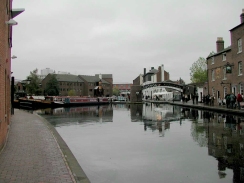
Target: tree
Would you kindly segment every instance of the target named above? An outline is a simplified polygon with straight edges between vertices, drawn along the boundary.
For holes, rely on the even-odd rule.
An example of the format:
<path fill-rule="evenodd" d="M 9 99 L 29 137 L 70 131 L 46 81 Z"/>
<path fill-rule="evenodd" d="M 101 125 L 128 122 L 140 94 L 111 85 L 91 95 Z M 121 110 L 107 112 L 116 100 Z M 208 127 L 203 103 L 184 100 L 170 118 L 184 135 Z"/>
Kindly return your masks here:
<path fill-rule="evenodd" d="M 38 69 L 36 69 L 32 71 L 29 76 L 28 75 L 26 80 L 27 80 L 31 83 L 27 84 L 26 83 L 26 88 L 27 92 L 31 95 L 39 95 L 43 92 L 42 91 L 40 87 L 40 83 L 41 81 L 37 74 L 38 73 Z"/>
<path fill-rule="evenodd" d="M 113 90 L 113 95 L 118 96 L 120 94 L 120 90 L 116 87 L 114 87 Z"/>
<path fill-rule="evenodd" d="M 56 78 L 56 75 L 52 74 L 50 80 L 47 82 L 45 90 L 45 94 L 52 96 L 58 96 L 59 94 L 59 84 Z"/>
<path fill-rule="evenodd" d="M 69 90 L 68 92 L 68 96 L 76 96 L 76 92 L 73 90 Z"/>
<path fill-rule="evenodd" d="M 191 68 L 190 69 L 191 72 L 190 73 L 191 78 L 190 78 L 192 83 L 199 83 L 206 82 L 208 78 L 207 77 L 207 65 L 206 61 L 203 57 L 199 57 L 199 59 L 193 63 Z"/>

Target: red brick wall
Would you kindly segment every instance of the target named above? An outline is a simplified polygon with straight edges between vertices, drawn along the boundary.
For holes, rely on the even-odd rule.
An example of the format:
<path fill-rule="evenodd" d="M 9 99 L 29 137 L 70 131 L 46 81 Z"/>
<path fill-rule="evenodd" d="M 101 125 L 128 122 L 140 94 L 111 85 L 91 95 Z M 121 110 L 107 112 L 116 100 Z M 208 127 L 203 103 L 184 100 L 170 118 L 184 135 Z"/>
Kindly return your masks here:
<path fill-rule="evenodd" d="M 231 32 L 231 49 L 232 59 L 234 64 L 233 71 L 233 79 L 232 77 L 233 86 L 238 85 L 241 81 L 244 86 L 244 83 L 244 48 L 244 24 L 241 25 L 241 26 L 237 28 L 232 31 Z M 242 52 L 237 54 L 238 50 L 237 40 L 241 38 L 242 40 Z M 238 62 L 239 62 L 242 61 L 242 75 L 239 75 L 238 77 Z"/>
<path fill-rule="evenodd" d="M 227 89 L 228 94 L 229 93 L 231 92 L 230 88 L 230 84 L 226 84 L 222 85 L 220 84 L 221 82 L 226 83 L 231 83 L 231 87 L 235 87 L 236 89 L 235 95 L 236 94 L 240 91 L 240 84 L 241 82 L 244 87 L 244 69 L 243 71 L 244 63 L 244 44 L 243 46 L 244 38 L 244 34 L 243 30 L 244 28 L 244 24 L 231 31 L 231 50 L 227 51 L 226 54 L 226 61 L 223 61 L 223 54 L 221 53 L 217 55 L 214 56 L 214 64 L 212 64 L 212 58 L 208 58 L 207 60 L 208 68 L 209 94 L 212 95 L 212 88 L 216 89 L 215 90 L 215 96 L 217 99 L 217 91 L 219 91 L 221 99 L 222 98 L 224 97 L 224 87 L 228 88 Z M 228 74 L 226 74 L 226 79 L 223 79 L 223 69 L 227 63 L 228 62 L 232 65 L 232 73 Z M 242 40 L 242 53 L 238 53 L 237 40 L 241 38 Z M 242 75 L 238 75 L 238 62 L 242 61 Z M 215 71 L 215 79 L 216 80 L 212 81 L 212 72 L 213 68 Z"/>
<path fill-rule="evenodd" d="M 165 71 L 164 72 L 164 78 L 165 82 L 166 80 L 170 80 L 169 72 Z"/>
<path fill-rule="evenodd" d="M 4 23 L 10 19 L 10 12 L 11 2 L 9 1 L 4 0 L 0 0 L 0 5 L 1 9 L 0 14 L 0 102 L 0 149 L 2 148 L 5 142 L 8 129 L 8 125 L 10 122 L 10 115 L 11 117 L 10 109 L 11 105 L 10 104 L 10 88 L 11 68 L 11 48 L 9 47 L 8 40 L 9 37 L 12 37 L 11 32 L 11 27 Z"/>

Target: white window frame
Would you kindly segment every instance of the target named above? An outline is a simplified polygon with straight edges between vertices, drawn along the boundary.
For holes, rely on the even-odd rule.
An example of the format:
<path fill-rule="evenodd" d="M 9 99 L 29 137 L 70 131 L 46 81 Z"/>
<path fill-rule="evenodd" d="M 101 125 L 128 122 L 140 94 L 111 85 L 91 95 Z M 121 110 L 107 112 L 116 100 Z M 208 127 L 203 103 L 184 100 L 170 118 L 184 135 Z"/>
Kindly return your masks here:
<path fill-rule="evenodd" d="M 241 83 L 239 84 L 240 94 L 243 94 L 243 84 Z"/>
<path fill-rule="evenodd" d="M 241 38 L 237 40 L 238 49 L 238 53 L 241 53 L 242 51 L 242 39 Z"/>
<path fill-rule="evenodd" d="M 238 63 L 238 75 L 242 75 L 242 61 L 241 61 L 239 62 Z"/>
<path fill-rule="evenodd" d="M 211 76 L 212 74 L 212 81 L 215 81 L 215 72 L 214 74 L 215 70 L 213 68 L 212 72 Z"/>
<path fill-rule="evenodd" d="M 211 64 L 214 64 L 214 57 L 211 57 Z"/>
<path fill-rule="evenodd" d="M 226 57 L 227 55 L 228 54 L 224 53 L 222 55 L 222 61 L 226 61 Z"/>
<path fill-rule="evenodd" d="M 224 67 L 223 70 L 223 80 L 224 80 L 228 79 L 226 77 L 226 67 Z"/>
<path fill-rule="evenodd" d="M 212 95 L 215 96 L 215 89 L 216 88 L 212 87 Z"/>

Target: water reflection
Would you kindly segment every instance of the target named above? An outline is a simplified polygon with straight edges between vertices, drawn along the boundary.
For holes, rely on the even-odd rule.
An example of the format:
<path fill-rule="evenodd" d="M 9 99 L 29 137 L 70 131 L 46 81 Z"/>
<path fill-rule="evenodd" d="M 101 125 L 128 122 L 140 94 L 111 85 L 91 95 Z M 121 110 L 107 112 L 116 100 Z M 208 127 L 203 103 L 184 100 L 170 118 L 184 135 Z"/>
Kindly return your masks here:
<path fill-rule="evenodd" d="M 113 122 L 113 110 L 111 105 L 104 105 L 100 106 L 89 106 L 75 107 L 63 108 L 65 107 L 52 109 L 51 108 L 39 110 L 38 113 L 40 115 L 45 115 L 45 117 L 50 123 L 56 127 L 59 126 L 63 126 L 74 123 L 78 124 L 81 123 L 105 122 Z"/>
<path fill-rule="evenodd" d="M 124 174 L 138 182 L 144 182 L 141 180 L 154 177 L 155 182 L 174 182 L 169 170 L 161 164 L 167 163 L 174 170 L 181 170 L 179 171 L 174 171 L 175 182 L 216 182 L 230 182 L 237 183 L 244 182 L 244 117 L 193 109 L 170 105 L 157 105 L 148 103 L 143 105 L 134 105 L 118 104 L 116 105 L 66 108 L 50 109 L 40 111 L 41 114 L 56 127 L 71 126 L 76 124 L 83 125 L 87 123 L 99 124 L 96 122 L 114 122 L 107 125 L 100 125 L 99 128 L 69 128 L 72 130 L 58 128 L 59 132 L 64 139 L 66 134 L 67 144 L 71 141 L 70 149 L 78 156 L 82 153 L 82 157 L 76 157 L 81 159 L 88 173 L 92 178 L 94 182 L 102 182 L 100 179 L 107 176 L 111 178 L 112 182 L 124 182 Z M 150 173 L 146 170 L 145 177 L 141 173 L 141 167 L 137 167 L 140 163 L 152 170 Z M 73 133 L 80 137 L 77 143 L 72 150 L 72 145 L 76 139 L 71 139 Z M 188 173 L 195 178 L 190 179 L 180 172 Z M 204 172 L 194 170 L 201 166 L 204 168 Z M 100 170 L 102 176 L 93 176 L 95 171 L 97 175 Z M 209 178 L 210 181 L 205 181 L 205 176 Z M 147 163 L 143 164 L 142 162 L 151 159 Z M 188 166 L 195 168 L 187 170 Z M 130 158 L 132 153 L 137 155 Z M 115 178 L 110 174 L 114 172 Z M 125 160 L 131 158 L 131 162 Z M 153 161 L 152 166 L 148 163 Z M 119 166 L 115 167 L 114 162 Z M 77 146 L 82 147 L 78 150 Z M 99 155 L 95 153 L 99 151 Z M 89 165 L 92 161 L 93 165 Z M 104 178 L 104 182 L 108 181 Z M 130 175 L 130 170 L 133 171 Z"/>
<path fill-rule="evenodd" d="M 197 142 L 200 147 L 208 147 L 208 155 L 213 156 L 218 162 L 218 175 L 220 179 L 225 178 L 226 175 L 225 170 L 228 168 L 233 170 L 233 183 L 244 182 L 244 118 L 240 116 L 237 116 L 206 111 L 199 110 L 190 108 L 186 108 L 179 106 L 167 105 L 163 104 L 157 105 L 149 103 L 145 103 L 147 104 L 136 106 L 131 106 L 131 122 L 144 121 L 144 128 L 145 132 L 148 128 L 153 131 L 158 130 L 161 138 L 165 136 L 165 131 L 170 129 L 170 122 L 178 122 L 181 126 L 183 120 L 188 119 L 192 121 L 191 130 L 191 134 L 193 139 Z"/>

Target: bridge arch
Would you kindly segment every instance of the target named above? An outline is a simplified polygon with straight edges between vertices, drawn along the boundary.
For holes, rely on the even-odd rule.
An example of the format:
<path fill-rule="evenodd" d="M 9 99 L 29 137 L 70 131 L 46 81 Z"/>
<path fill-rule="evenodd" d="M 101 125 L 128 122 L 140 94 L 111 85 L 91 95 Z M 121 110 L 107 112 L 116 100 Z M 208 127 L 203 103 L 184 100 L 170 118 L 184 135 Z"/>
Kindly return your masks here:
<path fill-rule="evenodd" d="M 168 88 L 181 92 L 183 92 L 183 85 L 179 84 L 172 83 L 168 82 L 156 82 L 158 83 L 153 83 L 147 84 L 142 87 L 142 90 L 145 90 L 153 88 L 161 87 Z"/>

